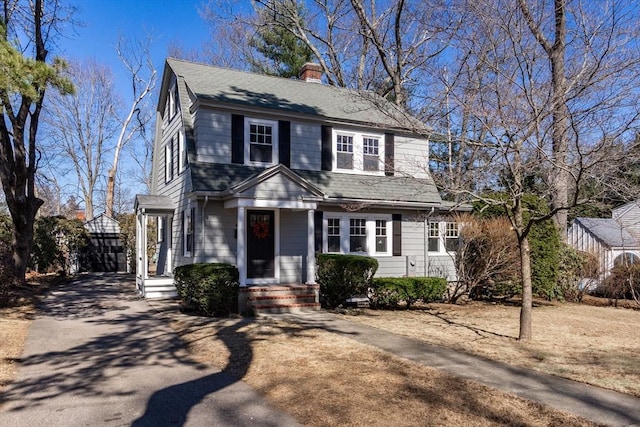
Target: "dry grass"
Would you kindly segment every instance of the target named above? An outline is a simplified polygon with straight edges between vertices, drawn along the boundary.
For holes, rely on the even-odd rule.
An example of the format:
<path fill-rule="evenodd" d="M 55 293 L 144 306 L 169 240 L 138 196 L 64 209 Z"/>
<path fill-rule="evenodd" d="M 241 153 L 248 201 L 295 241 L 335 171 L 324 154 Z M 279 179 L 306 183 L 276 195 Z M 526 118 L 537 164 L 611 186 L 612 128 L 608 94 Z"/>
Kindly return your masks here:
<path fill-rule="evenodd" d="M 519 321 L 519 308 L 515 306 L 494 305 L 481 303 L 472 303 L 464 306 L 441 304 L 430 304 L 426 309 L 405 311 L 383 311 L 363 310 L 359 316 L 349 316 L 351 320 L 418 339 L 433 344 L 441 345 L 504 362 L 511 365 L 520 366 L 635 395 L 640 397 L 640 311 L 574 304 L 546 304 L 533 308 L 534 341 L 525 343 L 517 341 Z"/>
<path fill-rule="evenodd" d="M 242 379 L 265 395 L 272 404 L 296 417 L 301 423 L 311 426 L 378 426 L 399 425 L 406 426 L 461 425 L 485 426 L 502 425 L 536 426 L 553 425 L 582 426 L 594 425 L 586 421 L 466 380 L 461 379 L 393 356 L 374 348 L 323 330 L 305 329 L 300 326 L 280 321 L 236 319 L 219 320 L 175 315 L 171 325 L 187 343 L 192 354 L 198 361 L 219 367 L 237 378 Z"/>

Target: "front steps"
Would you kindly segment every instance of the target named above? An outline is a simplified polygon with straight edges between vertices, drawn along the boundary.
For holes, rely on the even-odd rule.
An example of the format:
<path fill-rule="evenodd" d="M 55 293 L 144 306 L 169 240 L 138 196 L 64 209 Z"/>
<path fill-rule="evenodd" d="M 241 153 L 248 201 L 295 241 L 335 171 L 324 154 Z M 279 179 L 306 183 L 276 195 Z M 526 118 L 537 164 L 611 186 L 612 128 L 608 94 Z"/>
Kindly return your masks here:
<path fill-rule="evenodd" d="M 256 315 L 263 314 L 291 313 L 320 310 L 319 295 L 319 285 L 314 285 L 297 284 L 293 285 L 280 285 L 250 286 L 240 288 L 240 306 Z"/>

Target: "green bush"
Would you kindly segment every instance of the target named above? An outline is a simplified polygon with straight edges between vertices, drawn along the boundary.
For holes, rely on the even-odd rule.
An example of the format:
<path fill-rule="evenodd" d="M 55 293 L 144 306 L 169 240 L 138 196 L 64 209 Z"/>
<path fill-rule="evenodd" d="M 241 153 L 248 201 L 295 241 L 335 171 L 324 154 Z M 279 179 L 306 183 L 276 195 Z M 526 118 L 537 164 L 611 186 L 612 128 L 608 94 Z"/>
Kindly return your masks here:
<path fill-rule="evenodd" d="M 403 301 L 406 305 L 407 310 L 413 304 L 418 301 L 429 302 L 442 300 L 448 284 L 444 278 L 430 277 L 399 277 L 397 278 L 375 278 L 373 281 L 371 302 L 374 307 L 397 307 L 399 302 Z"/>
<path fill-rule="evenodd" d="M 317 270 L 316 277 L 317 281 L 320 286 L 320 297 L 322 305 L 327 308 L 335 308 L 344 303 L 347 298 L 358 295 L 366 295 L 371 286 L 373 277 L 378 267 L 378 263 L 376 259 L 366 256 L 335 254 L 319 254 L 317 261 Z"/>
<path fill-rule="evenodd" d="M 175 284 L 179 296 L 186 305 L 208 316 L 223 316 L 237 311 L 239 284 L 238 280 L 239 276 L 237 268 L 231 264 L 213 263 L 196 263 L 175 268 L 174 273 Z"/>

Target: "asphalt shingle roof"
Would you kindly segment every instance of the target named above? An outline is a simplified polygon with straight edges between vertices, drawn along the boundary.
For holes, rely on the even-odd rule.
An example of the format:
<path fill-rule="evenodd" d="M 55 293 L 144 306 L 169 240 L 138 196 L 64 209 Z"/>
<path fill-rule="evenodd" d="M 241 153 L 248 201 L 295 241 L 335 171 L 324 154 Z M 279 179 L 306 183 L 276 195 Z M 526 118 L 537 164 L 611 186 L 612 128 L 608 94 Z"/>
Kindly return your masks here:
<path fill-rule="evenodd" d="M 257 74 L 168 58 L 167 63 L 175 73 L 183 78 L 190 91 L 199 99 L 244 106 L 260 107 L 269 109 L 314 115 L 325 118 L 390 128 L 409 127 L 425 129 L 423 125 L 416 120 L 405 117 L 396 107 L 380 97 L 368 92 L 364 93 L 358 91 L 321 84 Z"/>
<path fill-rule="evenodd" d="M 431 179 L 420 179 L 398 176 L 381 176 L 359 175 L 323 171 L 291 170 L 296 174 L 310 183 L 316 186 L 330 199 L 354 199 L 385 202 L 412 202 L 432 204 L 443 203 L 434 183 Z M 263 168 L 232 164 L 219 164 L 195 162 L 190 165 L 193 189 L 197 192 L 223 192 L 248 179 L 257 175 L 264 170 Z"/>
<path fill-rule="evenodd" d="M 581 217 L 576 219 L 584 228 L 588 230 L 602 242 L 610 247 L 640 247 L 640 243 L 626 230 L 617 222 L 613 219 L 603 218 L 589 218 Z"/>

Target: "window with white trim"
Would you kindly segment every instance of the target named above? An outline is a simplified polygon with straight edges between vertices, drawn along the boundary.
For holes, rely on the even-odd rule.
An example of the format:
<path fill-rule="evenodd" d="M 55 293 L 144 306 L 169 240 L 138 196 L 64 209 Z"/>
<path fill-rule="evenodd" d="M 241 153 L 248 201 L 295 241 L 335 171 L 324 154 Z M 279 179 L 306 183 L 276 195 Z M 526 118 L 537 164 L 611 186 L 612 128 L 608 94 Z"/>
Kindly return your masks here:
<path fill-rule="evenodd" d="M 186 147 L 184 135 L 182 131 L 178 132 L 178 174 L 182 173 L 186 168 L 188 162 L 187 159 Z"/>
<path fill-rule="evenodd" d="M 376 245 L 375 249 L 376 253 L 387 253 L 387 221 L 383 220 L 375 220 L 376 227 L 375 232 L 375 239 Z"/>
<path fill-rule="evenodd" d="M 323 252 L 338 253 L 353 253 L 373 255 L 391 255 L 391 241 L 390 234 L 392 219 L 391 215 L 381 214 L 372 214 L 366 215 L 354 213 L 329 213 L 325 214 Z"/>
<path fill-rule="evenodd" d="M 455 222 L 438 221 L 428 222 L 428 251 L 436 253 L 444 253 L 457 251 L 459 242 L 459 224 Z"/>
<path fill-rule="evenodd" d="M 278 163 L 278 123 L 275 121 L 249 118 L 245 118 L 245 158 L 249 164 L 273 164 Z"/>
<path fill-rule="evenodd" d="M 379 145 L 379 138 L 365 136 L 363 139 L 363 169 L 366 171 L 380 171 Z"/>
<path fill-rule="evenodd" d="M 366 173 L 379 174 L 383 173 L 382 165 L 384 158 L 384 135 L 366 134 L 341 130 L 334 130 L 333 134 L 334 148 L 333 170 L 354 173 Z"/>
<path fill-rule="evenodd" d="M 174 162 L 173 157 L 173 152 L 174 140 L 172 137 L 167 143 L 165 147 L 165 183 L 169 183 L 173 178 L 173 166 Z"/>
<path fill-rule="evenodd" d="M 195 228 L 195 209 L 194 208 L 190 209 L 187 209 L 182 212 L 182 222 L 183 244 L 183 254 L 185 257 L 189 257 L 193 255 L 194 244 Z"/>
<path fill-rule="evenodd" d="M 327 221 L 327 252 L 341 253 L 340 222 L 340 218 L 329 218 Z"/>
<path fill-rule="evenodd" d="M 349 236 L 350 240 L 349 244 L 350 252 L 353 253 L 367 253 L 367 246 L 366 219 L 362 218 L 350 218 L 350 229 Z"/>

